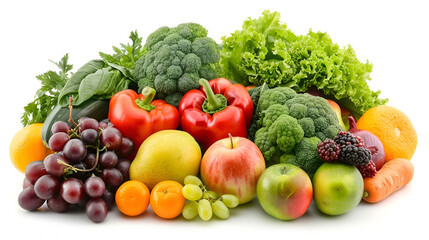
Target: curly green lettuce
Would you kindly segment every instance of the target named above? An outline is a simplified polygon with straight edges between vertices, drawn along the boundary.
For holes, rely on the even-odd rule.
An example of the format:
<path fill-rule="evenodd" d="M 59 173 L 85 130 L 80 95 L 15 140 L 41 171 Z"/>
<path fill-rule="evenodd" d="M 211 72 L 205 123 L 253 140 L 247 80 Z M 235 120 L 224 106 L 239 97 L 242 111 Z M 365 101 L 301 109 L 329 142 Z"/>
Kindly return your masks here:
<path fill-rule="evenodd" d="M 388 100 L 379 98 L 381 91 L 372 91 L 367 84 L 371 79 L 370 75 L 373 66 L 367 60 L 364 64 L 358 60 L 354 50 L 351 46 L 343 48 L 333 42 L 327 33 L 309 31 L 308 35 L 295 35 L 284 23 L 280 22 L 280 13 L 276 12 L 264 11 L 262 16 L 257 19 L 248 19 L 244 21 L 242 29 L 222 38 L 223 46 L 221 53 L 221 63 L 226 77 L 241 84 L 260 86 L 265 82 L 270 87 L 290 87 L 299 92 L 306 92 L 310 87 L 319 89 L 326 95 L 334 98 L 358 117 L 374 106 L 385 104 Z"/>

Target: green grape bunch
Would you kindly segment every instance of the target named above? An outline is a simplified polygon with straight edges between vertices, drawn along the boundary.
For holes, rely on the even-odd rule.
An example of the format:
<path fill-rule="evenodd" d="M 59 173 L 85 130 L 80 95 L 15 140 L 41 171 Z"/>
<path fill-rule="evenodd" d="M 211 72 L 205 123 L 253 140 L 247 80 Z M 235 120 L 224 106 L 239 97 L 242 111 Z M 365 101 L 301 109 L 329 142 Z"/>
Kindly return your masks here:
<path fill-rule="evenodd" d="M 234 208 L 239 205 L 239 200 L 237 196 L 230 194 L 224 194 L 220 196 L 216 193 L 207 189 L 199 178 L 195 176 L 189 175 L 184 180 L 185 185 L 182 190 L 182 194 L 188 201 L 182 210 L 182 214 L 185 219 L 190 220 L 194 219 L 198 216 L 205 221 L 209 221 L 214 215 L 221 219 L 228 219 L 230 215 L 229 209 Z"/>

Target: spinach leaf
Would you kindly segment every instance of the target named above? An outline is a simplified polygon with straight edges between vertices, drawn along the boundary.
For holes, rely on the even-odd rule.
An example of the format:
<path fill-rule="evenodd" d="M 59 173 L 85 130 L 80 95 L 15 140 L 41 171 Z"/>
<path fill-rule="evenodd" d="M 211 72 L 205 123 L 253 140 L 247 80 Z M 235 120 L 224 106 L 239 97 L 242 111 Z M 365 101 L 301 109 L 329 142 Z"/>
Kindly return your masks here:
<path fill-rule="evenodd" d="M 87 75 L 81 82 L 78 91 L 78 95 L 75 100 L 74 105 L 79 105 L 92 97 L 98 99 L 108 99 L 112 97 L 116 93 L 123 90 L 127 89 L 129 84 L 130 80 L 123 76 L 123 74 L 119 71 L 110 67 L 106 67 L 95 71 L 97 72 Z"/>
<path fill-rule="evenodd" d="M 80 85 L 83 80 L 84 79 L 98 70 L 102 69 L 105 65 L 104 61 L 100 60 L 92 60 L 87 63 L 80 68 L 78 70 L 66 83 L 61 92 L 59 96 L 58 102 L 62 107 L 68 106 L 70 97 L 77 98 L 79 91 Z"/>

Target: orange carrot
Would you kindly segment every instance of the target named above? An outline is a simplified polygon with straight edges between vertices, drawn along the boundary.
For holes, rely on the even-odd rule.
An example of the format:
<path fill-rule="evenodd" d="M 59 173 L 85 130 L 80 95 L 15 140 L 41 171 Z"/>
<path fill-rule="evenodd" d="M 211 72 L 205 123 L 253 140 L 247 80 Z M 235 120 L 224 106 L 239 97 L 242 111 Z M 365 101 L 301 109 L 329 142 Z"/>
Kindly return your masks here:
<path fill-rule="evenodd" d="M 384 164 L 374 177 L 364 179 L 364 189 L 363 200 L 370 203 L 375 203 L 380 201 L 384 199 L 404 186 L 410 182 L 413 176 L 414 172 L 414 168 L 410 160 L 398 158 L 389 161 Z"/>

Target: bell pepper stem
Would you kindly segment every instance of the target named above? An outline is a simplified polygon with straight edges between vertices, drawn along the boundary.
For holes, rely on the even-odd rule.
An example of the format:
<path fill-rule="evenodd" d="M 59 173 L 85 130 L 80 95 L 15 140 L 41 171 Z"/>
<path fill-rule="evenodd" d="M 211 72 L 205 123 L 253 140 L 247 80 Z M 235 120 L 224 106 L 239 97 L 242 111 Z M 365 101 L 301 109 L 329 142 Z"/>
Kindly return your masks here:
<path fill-rule="evenodd" d="M 220 108 L 222 107 L 222 100 L 217 97 L 216 96 L 211 88 L 209 83 L 208 81 L 204 79 L 200 79 L 199 82 L 199 83 L 203 88 L 206 94 L 207 104 L 207 109 L 211 111 L 215 111 Z"/>
<path fill-rule="evenodd" d="M 137 99 L 135 101 L 138 106 L 143 109 L 149 112 L 150 111 L 156 108 L 157 107 L 151 104 L 151 103 L 153 100 L 156 94 L 156 93 L 155 89 L 149 87 L 145 87 L 142 91 L 142 95 L 143 94 L 145 98 L 143 100 Z"/>

